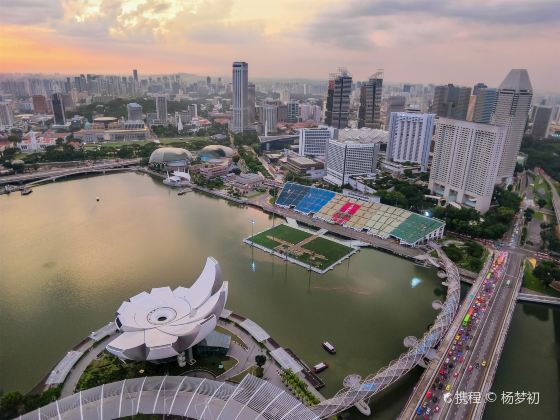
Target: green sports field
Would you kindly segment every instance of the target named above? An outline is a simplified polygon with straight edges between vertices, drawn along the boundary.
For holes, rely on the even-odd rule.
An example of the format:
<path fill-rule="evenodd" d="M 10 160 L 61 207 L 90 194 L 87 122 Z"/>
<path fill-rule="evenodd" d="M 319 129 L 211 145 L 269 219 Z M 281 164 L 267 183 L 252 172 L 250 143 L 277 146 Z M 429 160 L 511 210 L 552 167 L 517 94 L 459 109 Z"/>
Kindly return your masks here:
<path fill-rule="evenodd" d="M 317 268 L 323 270 L 329 267 L 340 259 L 354 252 L 354 249 L 324 237 L 316 237 L 305 244 L 301 245 L 301 249 L 310 251 L 313 253 L 304 252 L 297 254 L 291 252 L 287 252 L 288 256 L 297 260 L 303 263 Z M 284 254 L 287 251 L 280 241 L 283 241 L 293 245 L 297 244 L 306 239 L 310 238 L 313 234 L 285 225 L 279 225 L 257 234 L 250 238 L 254 243 L 271 250 Z"/>

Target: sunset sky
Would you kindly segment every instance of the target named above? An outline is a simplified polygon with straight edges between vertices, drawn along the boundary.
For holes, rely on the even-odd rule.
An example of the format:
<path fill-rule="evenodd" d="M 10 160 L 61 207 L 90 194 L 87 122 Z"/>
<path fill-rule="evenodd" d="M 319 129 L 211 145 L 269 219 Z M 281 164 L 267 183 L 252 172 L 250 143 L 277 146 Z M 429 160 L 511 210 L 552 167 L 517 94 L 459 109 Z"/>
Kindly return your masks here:
<path fill-rule="evenodd" d="M 214 76 L 230 74 L 231 61 L 248 61 L 250 77 L 271 77 L 324 79 L 339 66 L 347 67 L 357 80 L 365 78 L 379 68 L 384 68 L 387 81 L 472 84 L 481 81 L 495 87 L 511 68 L 528 68 L 535 89 L 560 92 L 560 0 L 241 0 L 0 0 L 0 72 L 119 73 L 129 73 L 136 67 L 141 74 L 183 72 Z"/>

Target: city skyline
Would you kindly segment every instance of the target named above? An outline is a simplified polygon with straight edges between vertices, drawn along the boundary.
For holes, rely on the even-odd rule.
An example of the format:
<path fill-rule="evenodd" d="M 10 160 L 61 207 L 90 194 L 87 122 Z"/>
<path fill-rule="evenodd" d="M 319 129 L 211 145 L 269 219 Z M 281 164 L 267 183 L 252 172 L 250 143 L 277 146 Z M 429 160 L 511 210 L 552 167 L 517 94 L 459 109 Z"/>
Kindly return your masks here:
<path fill-rule="evenodd" d="M 302 5 L 290 0 L 270 6 L 247 0 L 181 2 L 175 1 L 91 1 L 86 7 L 74 0 L 63 1 L 52 0 L 39 3 L 7 1 L 0 5 L 1 39 L 0 44 L 4 57 L 0 71 L 6 73 L 110 73 L 129 74 L 136 67 L 141 75 L 184 72 L 200 75 L 227 75 L 232 61 L 251 62 L 252 77 L 325 79 L 334 66 L 346 66 L 357 80 L 365 80 L 379 68 L 383 68 L 388 81 L 441 84 L 450 82 L 460 85 L 471 86 L 481 81 L 495 88 L 509 68 L 528 68 L 537 90 L 558 92 L 557 76 L 560 66 L 550 55 L 560 31 L 555 23 L 560 20 L 560 12 L 553 1 L 502 0 L 487 2 L 475 1 L 466 6 L 453 2 L 429 0 L 411 2 L 379 0 L 366 5 L 353 1 L 343 4 L 338 1 L 310 1 Z M 289 16 L 289 28 L 285 23 Z"/>

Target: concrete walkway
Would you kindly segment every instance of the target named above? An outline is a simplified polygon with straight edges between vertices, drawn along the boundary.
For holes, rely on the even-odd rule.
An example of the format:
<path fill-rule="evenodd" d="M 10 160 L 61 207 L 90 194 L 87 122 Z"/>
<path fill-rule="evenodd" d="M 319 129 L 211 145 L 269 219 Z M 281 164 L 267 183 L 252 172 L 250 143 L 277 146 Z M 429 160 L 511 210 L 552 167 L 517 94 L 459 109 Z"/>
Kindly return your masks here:
<path fill-rule="evenodd" d="M 100 353 L 104 351 L 108 342 L 114 338 L 112 334 L 97 343 L 75 364 L 66 378 L 61 391 L 61 397 L 65 397 L 73 394 L 77 384 L 80 378 L 87 367 L 93 360 L 97 358 Z"/>

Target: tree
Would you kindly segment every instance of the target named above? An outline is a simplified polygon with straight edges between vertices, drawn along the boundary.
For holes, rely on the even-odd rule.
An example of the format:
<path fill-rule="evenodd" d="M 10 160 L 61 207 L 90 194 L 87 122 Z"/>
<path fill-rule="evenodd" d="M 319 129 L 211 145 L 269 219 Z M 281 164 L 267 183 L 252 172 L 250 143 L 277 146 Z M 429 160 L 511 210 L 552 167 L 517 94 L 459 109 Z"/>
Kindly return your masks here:
<path fill-rule="evenodd" d="M 0 411 L 2 414 L 2 418 L 12 418 L 16 417 L 24 411 L 25 407 L 25 398 L 20 392 L 14 391 L 15 392 L 10 392 L 3 395 L 0 400 Z"/>
<path fill-rule="evenodd" d="M 544 285 L 548 286 L 553 281 L 560 281 L 560 266 L 548 261 L 543 261 L 533 270 L 533 273 Z"/>
<path fill-rule="evenodd" d="M 539 208 L 543 208 L 547 203 L 547 201 L 543 198 L 539 198 L 537 201 L 537 203 L 539 207 Z"/>
<path fill-rule="evenodd" d="M 266 362 L 266 356 L 262 355 L 256 355 L 255 357 L 255 361 L 258 367 L 262 367 Z"/>
<path fill-rule="evenodd" d="M 59 136 L 56 140 L 56 145 L 59 146 L 60 146 L 64 144 L 64 139 L 60 137 Z"/>
<path fill-rule="evenodd" d="M 17 143 L 19 142 L 19 137 L 16 135 L 12 134 L 8 136 L 8 140 L 13 146 L 15 148 Z"/>

